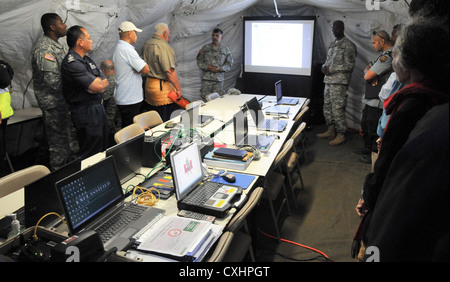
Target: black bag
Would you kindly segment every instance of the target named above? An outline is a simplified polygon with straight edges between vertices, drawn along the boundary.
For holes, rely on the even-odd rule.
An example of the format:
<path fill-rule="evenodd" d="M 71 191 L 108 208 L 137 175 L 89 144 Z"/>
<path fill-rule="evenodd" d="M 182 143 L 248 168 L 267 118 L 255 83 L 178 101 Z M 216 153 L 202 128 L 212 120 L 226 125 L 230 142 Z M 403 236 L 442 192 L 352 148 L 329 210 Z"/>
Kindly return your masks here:
<path fill-rule="evenodd" d="M 11 80 L 13 79 L 14 73 L 14 72 L 11 66 L 7 63 L 1 60 L 0 61 L 0 88 L 5 88 L 11 85 Z"/>

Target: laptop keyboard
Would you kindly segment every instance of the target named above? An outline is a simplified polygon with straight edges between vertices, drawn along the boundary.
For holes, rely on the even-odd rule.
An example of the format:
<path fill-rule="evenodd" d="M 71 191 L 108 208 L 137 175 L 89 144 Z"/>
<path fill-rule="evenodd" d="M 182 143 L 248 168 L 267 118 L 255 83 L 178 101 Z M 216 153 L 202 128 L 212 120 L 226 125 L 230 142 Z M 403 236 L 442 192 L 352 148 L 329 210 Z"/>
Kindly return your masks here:
<path fill-rule="evenodd" d="M 267 146 L 273 141 L 273 137 L 271 136 L 262 135 L 258 135 L 257 138 L 257 146 Z"/>
<path fill-rule="evenodd" d="M 115 215 L 109 219 L 95 230 L 99 235 L 103 243 L 105 243 L 124 228 L 128 224 L 133 221 L 139 218 L 143 212 L 147 210 L 147 207 L 133 204 L 126 206 L 123 210 Z"/>
<path fill-rule="evenodd" d="M 217 189 L 223 186 L 222 184 L 214 182 L 204 182 L 202 186 L 197 188 L 186 198 L 184 200 L 185 203 L 193 205 L 200 205 L 204 204 L 207 200 L 212 197 L 217 190 Z"/>
<path fill-rule="evenodd" d="M 265 119 L 265 125 L 263 122 L 259 128 L 268 129 L 272 131 L 277 131 L 279 128 L 280 127 L 279 122 L 280 122 L 279 120 Z"/>

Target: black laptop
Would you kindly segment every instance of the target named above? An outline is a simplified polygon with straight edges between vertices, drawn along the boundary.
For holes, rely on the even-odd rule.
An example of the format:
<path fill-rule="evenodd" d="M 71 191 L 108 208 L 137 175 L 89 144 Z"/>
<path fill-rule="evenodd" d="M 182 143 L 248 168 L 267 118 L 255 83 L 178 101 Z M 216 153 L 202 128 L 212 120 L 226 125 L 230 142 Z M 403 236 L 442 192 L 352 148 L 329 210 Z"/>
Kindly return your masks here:
<path fill-rule="evenodd" d="M 250 145 L 254 147 L 258 150 L 262 152 L 267 152 L 275 140 L 276 137 L 263 134 L 259 135 L 254 135 L 248 134 L 248 112 L 246 107 L 243 107 L 241 111 L 237 112 L 233 117 L 233 122 L 235 141 L 235 146 L 243 146 Z"/>
<path fill-rule="evenodd" d="M 109 148 L 106 151 L 106 157 L 113 156 L 116 164 L 118 174 L 121 184 L 123 184 L 139 173 L 142 166 L 143 152 L 144 141 L 145 133 L 142 133 L 126 141 Z"/>
<path fill-rule="evenodd" d="M 208 181 L 204 181 L 205 177 L 203 170 L 202 163 L 200 155 L 200 151 L 196 143 L 192 143 L 170 154 L 170 163 L 177 200 L 177 205 L 179 209 L 187 210 L 210 215 L 220 218 L 224 217 L 235 201 L 239 200 L 242 193 L 242 187 L 214 182 Z"/>
<path fill-rule="evenodd" d="M 281 80 L 280 80 L 275 83 L 275 92 L 277 100 L 277 105 L 296 105 L 299 103 L 299 99 L 295 98 L 284 98 L 282 92 L 282 85 Z"/>
<path fill-rule="evenodd" d="M 25 226 L 30 227 L 35 226 L 39 220 L 46 214 L 50 212 L 55 212 L 63 216 L 64 212 L 59 199 L 55 186 L 56 182 L 81 170 L 81 160 L 78 159 L 48 174 L 32 183 L 25 186 L 24 189 L 24 202 Z M 58 217 L 47 216 L 40 221 L 40 226 L 49 227 L 54 224 L 54 220 L 59 221 Z"/>
<path fill-rule="evenodd" d="M 77 234 L 86 230 L 94 230 L 99 234 L 105 249 L 110 249 L 116 247 L 118 251 L 125 249 L 134 242 L 133 236 L 154 220 L 158 220 L 165 210 L 135 204 L 131 202 L 125 202 L 123 191 L 117 173 L 115 163 L 113 157 L 109 157 L 78 172 L 56 183 L 57 192 L 65 213 L 65 216 L 71 235 Z"/>
<path fill-rule="evenodd" d="M 265 119 L 264 113 L 263 112 L 256 97 L 253 97 L 251 100 L 247 101 L 245 105 L 246 105 L 247 109 L 249 110 L 253 120 L 258 130 L 272 131 L 281 132 L 285 129 L 287 125 L 287 121 L 285 120 L 273 119 Z"/>

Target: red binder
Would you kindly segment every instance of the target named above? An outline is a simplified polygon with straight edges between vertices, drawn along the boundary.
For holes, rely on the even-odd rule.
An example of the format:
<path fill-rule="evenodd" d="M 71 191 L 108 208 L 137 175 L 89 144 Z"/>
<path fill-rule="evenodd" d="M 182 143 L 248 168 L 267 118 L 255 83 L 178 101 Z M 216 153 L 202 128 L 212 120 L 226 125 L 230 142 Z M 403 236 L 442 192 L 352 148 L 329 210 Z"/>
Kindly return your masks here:
<path fill-rule="evenodd" d="M 177 94 L 175 92 L 171 91 L 168 94 L 168 98 L 170 99 L 184 109 L 186 109 L 186 105 L 190 103 L 190 101 L 182 97 L 178 98 Z"/>

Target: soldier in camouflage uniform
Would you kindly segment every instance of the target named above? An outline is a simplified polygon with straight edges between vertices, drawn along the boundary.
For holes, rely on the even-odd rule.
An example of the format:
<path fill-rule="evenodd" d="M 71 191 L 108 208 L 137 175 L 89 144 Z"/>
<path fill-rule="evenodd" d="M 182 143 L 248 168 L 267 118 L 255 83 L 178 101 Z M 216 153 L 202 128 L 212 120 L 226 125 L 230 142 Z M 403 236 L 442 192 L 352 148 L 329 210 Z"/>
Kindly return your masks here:
<path fill-rule="evenodd" d="M 234 61 L 230 49 L 221 43 L 223 36 L 223 31 L 219 29 L 215 29 L 212 34 L 212 43 L 205 45 L 199 52 L 197 56 L 197 64 L 203 72 L 202 80 L 201 97 L 205 101 L 208 94 L 216 92 L 220 95 L 224 94 L 223 86 L 225 74 L 227 72 L 231 69 Z"/>
<path fill-rule="evenodd" d="M 49 156 L 50 169 L 55 170 L 65 165 L 70 161 L 72 156 L 71 143 L 76 151 L 76 145 L 71 137 L 71 120 L 67 105 L 63 96 L 60 71 L 61 63 L 68 51 L 67 47 L 60 44 L 57 39 L 66 35 L 66 26 L 58 15 L 53 13 L 46 13 L 41 18 L 41 23 L 44 33 L 43 37 L 39 40 L 34 48 L 32 55 L 32 60 L 33 80 L 36 99 L 43 113 L 44 128 L 49 148 Z"/>
<path fill-rule="evenodd" d="M 323 138 L 334 139 L 328 143 L 333 146 L 341 144 L 345 141 L 346 121 L 346 110 L 345 112 L 348 86 L 355 63 L 356 55 L 356 45 L 346 38 L 344 34 L 344 23 L 341 21 L 334 21 L 332 30 L 336 40 L 330 44 L 326 61 L 322 67 L 322 71 L 325 75 L 324 80 L 325 85 L 324 94 L 324 102 L 323 111 L 328 129 L 323 133 L 315 135 L 319 138 Z"/>
<path fill-rule="evenodd" d="M 121 128 L 121 120 L 117 105 L 115 101 L 114 94 L 115 89 L 116 85 L 116 74 L 114 68 L 114 63 L 110 60 L 105 60 L 100 64 L 100 68 L 107 78 L 109 84 L 104 93 L 103 94 L 103 106 L 104 106 L 108 122 L 109 134 L 108 138 L 109 146 L 115 145 L 114 137 L 115 133 Z"/>

